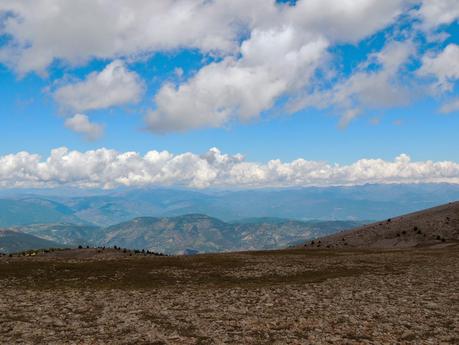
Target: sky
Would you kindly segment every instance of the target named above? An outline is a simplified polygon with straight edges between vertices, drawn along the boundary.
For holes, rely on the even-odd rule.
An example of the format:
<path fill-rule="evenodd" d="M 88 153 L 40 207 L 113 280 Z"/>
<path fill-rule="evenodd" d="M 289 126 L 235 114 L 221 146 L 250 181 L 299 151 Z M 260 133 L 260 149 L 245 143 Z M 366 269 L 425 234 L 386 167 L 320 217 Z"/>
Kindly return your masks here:
<path fill-rule="evenodd" d="M 160 0 L 156 1 L 102 0 L 0 0 L 0 188 L 49 188 L 58 187 L 101 188 L 163 186 L 245 188 L 350 185 L 369 183 L 459 183 L 459 0 L 312 0 L 290 1 L 252 0 Z"/>

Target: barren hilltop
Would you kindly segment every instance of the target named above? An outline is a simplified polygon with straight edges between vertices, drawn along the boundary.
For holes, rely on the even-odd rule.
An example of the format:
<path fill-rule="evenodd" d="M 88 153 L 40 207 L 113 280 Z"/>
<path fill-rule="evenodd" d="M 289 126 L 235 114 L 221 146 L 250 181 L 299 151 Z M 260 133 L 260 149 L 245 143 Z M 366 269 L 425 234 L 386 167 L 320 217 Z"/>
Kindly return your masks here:
<path fill-rule="evenodd" d="M 309 241 L 303 245 L 307 248 L 379 248 L 384 249 L 418 247 L 441 247 L 450 245 L 455 243 L 459 243 L 459 202 L 453 202 L 444 205 L 377 222 Z"/>

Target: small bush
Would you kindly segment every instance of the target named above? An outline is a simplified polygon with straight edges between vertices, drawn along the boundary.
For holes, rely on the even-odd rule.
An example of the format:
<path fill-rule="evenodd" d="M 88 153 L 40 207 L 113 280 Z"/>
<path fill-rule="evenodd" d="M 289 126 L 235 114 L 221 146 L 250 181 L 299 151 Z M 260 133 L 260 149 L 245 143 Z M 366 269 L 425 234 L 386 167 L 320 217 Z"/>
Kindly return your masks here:
<path fill-rule="evenodd" d="M 79 244 L 78 249 L 83 249 L 82 245 L 80 245 Z"/>

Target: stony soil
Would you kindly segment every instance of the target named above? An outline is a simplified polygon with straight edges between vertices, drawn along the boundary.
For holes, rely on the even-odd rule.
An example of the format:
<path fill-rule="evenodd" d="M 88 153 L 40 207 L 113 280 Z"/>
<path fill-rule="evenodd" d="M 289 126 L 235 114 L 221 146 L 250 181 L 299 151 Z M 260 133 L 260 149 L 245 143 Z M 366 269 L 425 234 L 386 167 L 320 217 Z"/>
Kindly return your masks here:
<path fill-rule="evenodd" d="M 343 248 L 368 248 L 391 249 L 441 246 L 459 243 L 459 201 L 458 201 L 413 213 L 377 222 L 327 236 L 321 238 L 310 240 L 301 246 L 309 249 L 326 248 L 330 249 Z"/>
<path fill-rule="evenodd" d="M 437 249 L 410 249 L 395 251 L 324 251 L 297 250 L 207 255 L 188 257 L 151 257 L 98 254 L 89 250 L 31 257 L 0 257 L 0 344 L 459 344 L 459 246 Z"/>

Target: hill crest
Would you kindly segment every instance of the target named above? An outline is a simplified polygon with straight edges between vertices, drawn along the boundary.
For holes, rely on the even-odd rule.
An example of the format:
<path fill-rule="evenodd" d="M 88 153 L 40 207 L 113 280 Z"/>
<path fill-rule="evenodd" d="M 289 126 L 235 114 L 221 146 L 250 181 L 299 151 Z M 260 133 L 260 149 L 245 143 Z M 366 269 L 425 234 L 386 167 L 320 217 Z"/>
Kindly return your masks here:
<path fill-rule="evenodd" d="M 443 205 L 384 220 L 309 241 L 303 245 L 307 248 L 399 248 L 427 246 L 449 245 L 447 244 L 459 242 L 459 202 L 453 202 Z"/>

